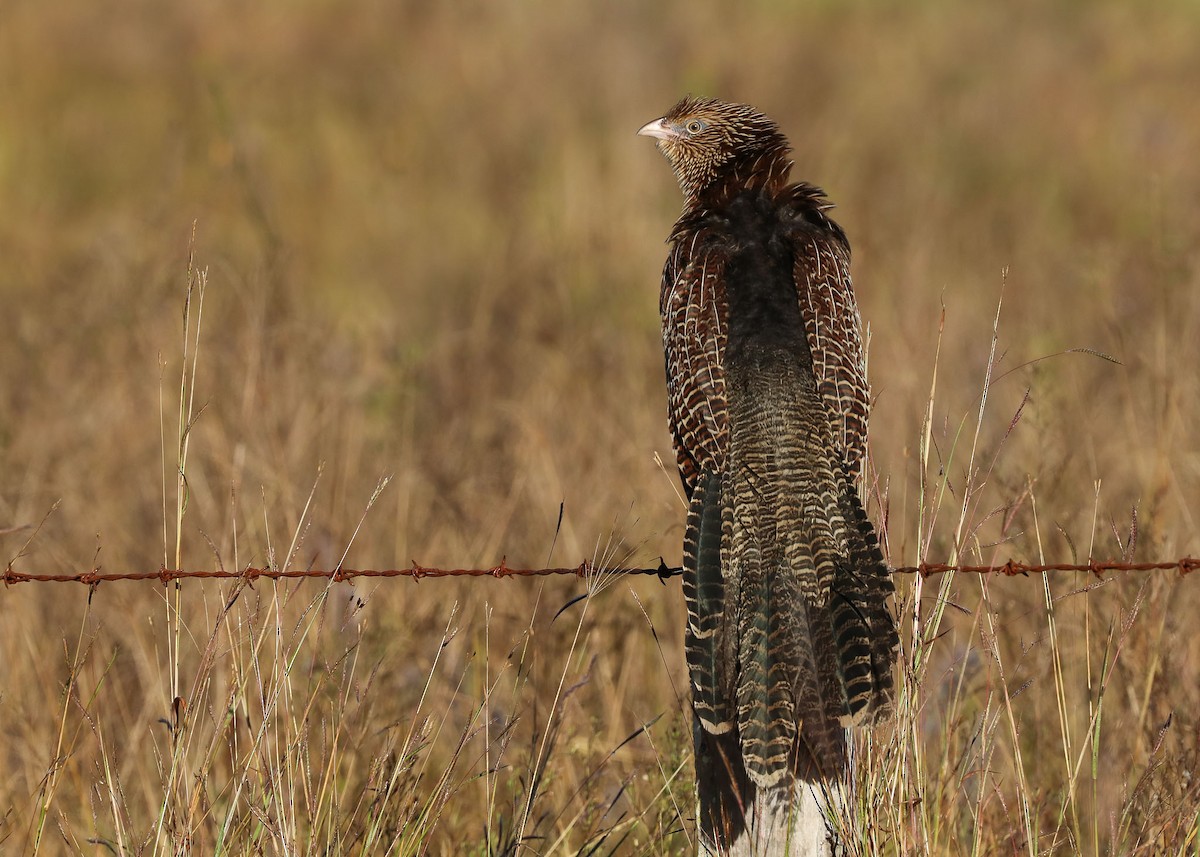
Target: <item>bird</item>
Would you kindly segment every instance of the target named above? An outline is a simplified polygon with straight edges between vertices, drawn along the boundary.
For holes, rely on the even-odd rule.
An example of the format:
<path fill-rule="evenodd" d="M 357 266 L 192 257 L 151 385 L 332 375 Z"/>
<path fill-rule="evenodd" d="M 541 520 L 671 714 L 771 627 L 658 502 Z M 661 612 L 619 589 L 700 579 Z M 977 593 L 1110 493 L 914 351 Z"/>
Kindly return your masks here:
<path fill-rule="evenodd" d="M 791 145 L 776 123 L 751 106 L 689 96 L 637 132 L 652 139 L 671 165 L 685 200 L 670 236 L 660 295 L 670 431 L 688 507 L 684 540 L 685 650 L 691 684 L 696 739 L 717 741 L 742 786 L 751 789 L 839 776 L 847 763 L 845 728 L 880 719 L 891 707 L 898 634 L 887 601 L 895 589 L 858 491 L 866 457 L 869 398 L 860 318 L 850 278 L 850 246 L 824 190 L 792 179 Z"/>

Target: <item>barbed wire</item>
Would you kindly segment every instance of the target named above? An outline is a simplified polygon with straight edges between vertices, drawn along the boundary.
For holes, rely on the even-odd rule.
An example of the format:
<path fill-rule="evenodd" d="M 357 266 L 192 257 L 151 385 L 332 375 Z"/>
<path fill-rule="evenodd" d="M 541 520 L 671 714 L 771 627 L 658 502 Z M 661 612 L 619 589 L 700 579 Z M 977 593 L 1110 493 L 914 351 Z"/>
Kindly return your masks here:
<path fill-rule="evenodd" d="M 383 578 L 408 577 L 413 579 L 453 577 L 491 577 L 496 578 L 567 575 L 584 578 L 593 575 L 634 575 L 657 576 L 663 581 L 682 574 L 682 569 L 661 563 L 657 568 L 606 568 L 587 561 L 573 567 L 531 569 L 509 567 L 502 561 L 498 566 L 480 569 L 445 569 L 421 566 L 415 563 L 409 568 L 379 570 L 338 568 L 331 570 L 288 570 L 249 567 L 240 571 L 223 570 L 197 571 L 165 569 L 145 572 L 102 572 L 99 568 L 73 574 L 36 574 L 17 571 L 8 565 L 0 579 L 6 587 L 21 583 L 78 583 L 95 586 L 103 582 L 156 580 L 164 584 L 185 579 L 236 579 L 244 581 L 319 578 L 333 579 L 338 582 L 361 578 Z M 1084 563 L 1027 564 L 1011 560 L 1001 565 L 980 565 L 929 563 L 892 568 L 893 574 L 918 574 L 924 577 L 951 572 L 972 574 L 1029 575 L 1057 572 L 1085 572 L 1101 578 L 1107 572 L 1177 571 L 1181 577 L 1200 570 L 1200 558 L 1185 557 L 1175 560 L 1136 563 L 1094 560 Z"/>

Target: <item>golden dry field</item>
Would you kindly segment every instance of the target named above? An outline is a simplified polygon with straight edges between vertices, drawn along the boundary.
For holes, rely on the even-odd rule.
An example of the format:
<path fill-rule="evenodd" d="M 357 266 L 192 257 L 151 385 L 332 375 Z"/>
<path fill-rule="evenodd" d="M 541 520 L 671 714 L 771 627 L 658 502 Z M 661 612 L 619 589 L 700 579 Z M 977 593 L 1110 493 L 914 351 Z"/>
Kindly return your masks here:
<path fill-rule="evenodd" d="M 677 563 L 684 515 L 666 427 L 657 284 L 680 194 L 664 160 L 636 130 L 687 92 L 753 103 L 777 120 L 796 146 L 796 175 L 826 188 L 852 241 L 858 302 L 869 325 L 873 408 L 870 506 L 893 563 L 1169 559 L 1200 554 L 1200 12 L 1195 2 L 714 2 L 187 3 L 0 0 L 0 562 L 27 574 L 184 569 L 462 567 Z M 13 583 L 0 592 L 0 853 L 18 855 L 644 855 L 694 853 L 696 837 L 679 582 L 600 578 L 259 582 Z M 1200 855 L 1200 580 L 1164 573 L 898 580 L 904 643 L 897 714 L 863 739 L 850 853 L 866 855 Z"/>

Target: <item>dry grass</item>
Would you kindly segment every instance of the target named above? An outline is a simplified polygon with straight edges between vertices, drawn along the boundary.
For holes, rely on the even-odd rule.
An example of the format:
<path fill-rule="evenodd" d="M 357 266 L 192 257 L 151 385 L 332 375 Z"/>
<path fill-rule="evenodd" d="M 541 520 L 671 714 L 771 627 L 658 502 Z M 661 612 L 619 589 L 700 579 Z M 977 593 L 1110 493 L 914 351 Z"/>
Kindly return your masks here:
<path fill-rule="evenodd" d="M 1191 3 L 827 4 L 677 5 L 385 4 L 91 4 L 0 4 L 0 558 L 26 571 L 217 566 L 458 565 L 676 560 L 682 520 L 665 430 L 655 287 L 678 197 L 665 163 L 633 130 L 689 90 L 756 102 L 792 133 L 801 174 L 828 189 L 855 246 L 855 279 L 872 334 L 874 516 L 886 518 L 891 561 L 1174 557 L 1199 552 L 1200 466 L 1200 112 L 1200 15 Z M 610 579 L 588 584 L 593 597 L 558 611 L 585 588 L 575 580 L 225 586 L 18 586 L 0 594 L 0 851 L 17 854 L 410 854 L 687 853 L 694 837 L 678 587 Z M 1199 854 L 1200 674 L 1197 582 L 1160 575 L 1125 579 L 933 580 L 900 584 L 906 640 L 900 712 L 867 743 L 857 812 L 862 854 Z"/>

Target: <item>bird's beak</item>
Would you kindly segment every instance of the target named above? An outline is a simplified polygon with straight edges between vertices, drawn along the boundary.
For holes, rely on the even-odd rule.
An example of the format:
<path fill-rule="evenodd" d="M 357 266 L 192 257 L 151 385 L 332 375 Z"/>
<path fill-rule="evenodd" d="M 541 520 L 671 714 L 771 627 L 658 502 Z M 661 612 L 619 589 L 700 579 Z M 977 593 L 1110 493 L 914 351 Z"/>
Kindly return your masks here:
<path fill-rule="evenodd" d="M 645 125 L 638 130 L 638 135 L 652 137 L 663 140 L 671 139 L 676 136 L 674 132 L 666 126 L 664 119 L 660 118 Z"/>

